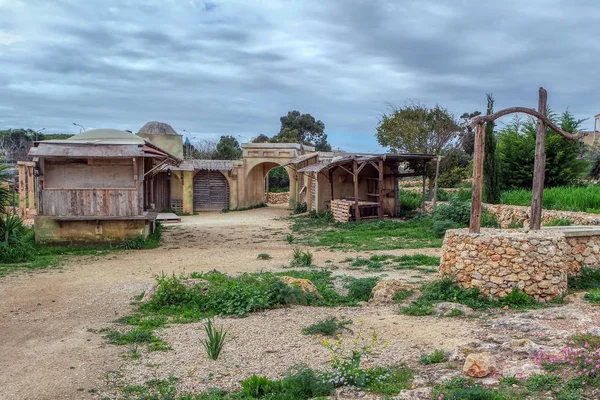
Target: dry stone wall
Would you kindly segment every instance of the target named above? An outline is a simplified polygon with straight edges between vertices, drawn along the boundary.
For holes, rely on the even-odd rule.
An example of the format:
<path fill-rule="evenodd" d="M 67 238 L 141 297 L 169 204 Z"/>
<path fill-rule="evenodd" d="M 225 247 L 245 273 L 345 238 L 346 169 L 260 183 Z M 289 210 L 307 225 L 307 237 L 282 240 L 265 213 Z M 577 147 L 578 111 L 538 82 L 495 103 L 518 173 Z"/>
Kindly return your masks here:
<path fill-rule="evenodd" d="M 512 224 L 528 226 L 531 213 L 531 208 L 522 206 L 504 205 L 482 204 L 483 209 L 484 208 L 495 216 L 501 228 L 507 228 Z M 580 212 L 574 212 L 555 210 L 543 210 L 542 217 L 542 224 L 547 223 L 553 220 L 559 219 L 568 220 L 574 225 L 600 225 L 600 215 L 596 214 Z M 432 203 L 428 201 L 425 205 L 425 212 L 432 212 Z M 447 202 L 438 202 L 438 204 L 447 204 Z"/>
<path fill-rule="evenodd" d="M 472 234 L 465 230 L 449 230 L 445 236 L 439 273 L 444 277 L 449 276 L 459 285 L 467 289 L 479 288 L 482 294 L 497 297 L 505 297 L 516 287 L 540 301 L 545 301 L 565 294 L 567 289 L 567 270 L 566 255 L 570 250 L 562 232 L 499 230 L 485 229 L 479 234 Z"/>
<path fill-rule="evenodd" d="M 269 192 L 268 195 L 268 201 L 266 201 L 270 204 L 280 204 L 289 203 L 289 192 Z"/>

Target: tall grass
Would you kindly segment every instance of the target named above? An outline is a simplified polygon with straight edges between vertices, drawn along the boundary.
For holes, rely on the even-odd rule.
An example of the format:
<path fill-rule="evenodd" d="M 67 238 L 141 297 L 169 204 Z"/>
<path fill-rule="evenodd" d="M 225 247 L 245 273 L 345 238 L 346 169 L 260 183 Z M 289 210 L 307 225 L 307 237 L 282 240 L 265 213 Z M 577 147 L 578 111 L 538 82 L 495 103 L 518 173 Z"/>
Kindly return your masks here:
<path fill-rule="evenodd" d="M 581 212 L 600 213 L 600 186 L 592 185 L 584 187 L 557 187 L 545 189 L 543 195 L 543 208 L 553 210 L 577 211 Z M 513 190 L 501 193 L 501 203 L 510 205 L 527 206 L 531 205 L 532 194 L 530 190 Z"/>

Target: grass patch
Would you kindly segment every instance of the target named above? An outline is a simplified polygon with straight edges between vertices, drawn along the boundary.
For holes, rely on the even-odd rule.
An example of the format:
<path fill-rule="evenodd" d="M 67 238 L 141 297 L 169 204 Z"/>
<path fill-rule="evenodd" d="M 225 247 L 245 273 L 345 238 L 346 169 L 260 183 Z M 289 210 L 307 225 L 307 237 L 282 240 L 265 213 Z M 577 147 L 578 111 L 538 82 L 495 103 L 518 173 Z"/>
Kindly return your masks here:
<path fill-rule="evenodd" d="M 571 220 L 559 218 L 555 218 L 545 223 L 544 226 L 571 226 L 572 224 Z"/>
<path fill-rule="evenodd" d="M 443 350 L 439 349 L 437 349 L 431 354 L 421 354 L 420 358 L 419 359 L 419 363 L 423 365 L 426 365 L 444 362 L 446 358 Z"/>
<path fill-rule="evenodd" d="M 393 298 L 394 303 L 398 303 L 402 302 L 412 296 L 415 292 L 414 290 L 410 290 L 404 289 L 397 292 L 396 292 Z"/>
<path fill-rule="evenodd" d="M 583 298 L 589 302 L 595 304 L 600 304 L 600 289 L 594 289 L 589 292 L 585 294 Z"/>
<path fill-rule="evenodd" d="M 543 306 L 532 298 L 515 287 L 510 294 L 503 298 L 495 300 L 481 294 L 477 288 L 467 290 L 453 284 L 451 278 L 435 281 L 426 284 L 421 287 L 422 295 L 409 305 L 401 309 L 402 314 L 417 316 L 430 315 L 434 314 L 433 305 L 440 302 L 453 302 L 465 305 L 476 310 L 483 309 L 508 306 L 515 309 L 525 309 L 538 308 Z"/>
<path fill-rule="evenodd" d="M 294 249 L 292 259 L 290 263 L 290 267 L 310 267 L 312 264 L 313 254 L 309 251 L 304 251 L 298 248 Z"/>
<path fill-rule="evenodd" d="M 543 196 L 543 208 L 553 210 L 577 211 L 582 212 L 600 213 L 600 186 L 596 185 L 590 185 L 583 187 L 557 187 L 544 189 Z M 522 206 L 530 206 L 532 197 L 531 190 L 513 190 L 511 191 L 506 191 L 501 194 L 501 203 L 506 204 Z"/>
<path fill-rule="evenodd" d="M 339 319 L 336 317 L 331 317 L 317 322 L 302 329 L 302 333 L 306 335 L 315 335 L 334 336 L 346 330 L 351 330 L 347 326 L 353 323 L 351 320 Z"/>
<path fill-rule="evenodd" d="M 260 253 L 259 255 L 258 253 L 257 259 L 264 260 L 269 260 L 273 258 L 268 254 L 266 253 Z"/>
<path fill-rule="evenodd" d="M 396 249 L 441 247 L 442 239 L 436 236 L 432 229 L 433 221 L 428 217 L 417 218 L 407 221 L 397 221 L 385 220 L 361 222 L 333 223 L 323 219 L 313 219 L 307 218 L 295 218 L 292 227 L 293 232 L 303 236 L 297 240 L 306 245 L 313 246 L 326 246 L 333 249 L 372 250 L 391 250 Z"/>
<path fill-rule="evenodd" d="M 232 212 L 238 212 L 251 210 L 255 209 L 268 207 L 267 203 L 263 202 L 258 204 L 246 207 L 230 209 L 227 208 L 222 210 L 223 213 Z"/>
<path fill-rule="evenodd" d="M 568 286 L 570 290 L 579 290 L 600 289 L 600 269 L 595 269 L 583 266 L 578 276 L 568 276 Z"/>

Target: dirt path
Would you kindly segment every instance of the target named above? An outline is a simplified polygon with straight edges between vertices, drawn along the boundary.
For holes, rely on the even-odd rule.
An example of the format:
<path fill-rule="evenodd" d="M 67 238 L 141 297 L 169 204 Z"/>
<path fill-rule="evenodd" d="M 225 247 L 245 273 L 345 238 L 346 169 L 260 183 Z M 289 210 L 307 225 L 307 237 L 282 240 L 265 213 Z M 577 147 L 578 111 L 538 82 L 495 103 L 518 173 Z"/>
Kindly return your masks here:
<path fill-rule="evenodd" d="M 192 217 L 184 217 L 182 223 L 171 227 L 164 236 L 164 246 L 154 250 L 115 253 L 107 256 L 70 260 L 63 268 L 32 273 L 17 272 L 0 280 L 0 389 L 0 399 L 87 399 L 97 397 L 93 394 L 102 383 L 106 372 L 119 370 L 123 364 L 121 347 L 106 345 L 96 330 L 110 326 L 115 319 L 131 312 L 130 299 L 153 284 L 153 275 L 217 269 L 229 273 L 247 271 L 276 270 L 290 261 L 292 247 L 282 239 L 289 232 L 288 221 L 281 219 L 289 214 L 281 206 L 244 212 L 210 213 Z M 314 264 L 323 266 L 326 260 L 341 261 L 350 253 L 314 250 Z M 435 255 L 439 253 L 438 249 L 385 252 L 393 254 L 421 253 Z M 453 327 L 445 323 L 439 328 L 441 333 L 455 331 L 463 335 L 466 331 L 459 326 Z M 267 261 L 257 260 L 257 253 L 269 253 L 273 258 Z M 243 324 L 251 324 L 253 319 L 249 318 Z"/>

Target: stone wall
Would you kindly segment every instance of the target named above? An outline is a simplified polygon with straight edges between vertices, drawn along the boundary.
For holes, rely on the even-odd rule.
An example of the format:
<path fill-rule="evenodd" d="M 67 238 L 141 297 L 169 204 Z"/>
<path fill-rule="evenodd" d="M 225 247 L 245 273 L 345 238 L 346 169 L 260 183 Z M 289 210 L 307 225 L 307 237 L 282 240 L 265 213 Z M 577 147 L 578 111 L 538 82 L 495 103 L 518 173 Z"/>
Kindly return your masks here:
<path fill-rule="evenodd" d="M 482 206 L 496 217 L 499 223 L 501 228 L 506 228 L 513 224 L 528 226 L 530 217 L 531 208 L 522 206 L 484 204 Z M 600 215 L 596 214 L 580 212 L 574 212 L 554 210 L 543 210 L 542 215 L 542 223 L 544 224 L 556 219 L 565 219 L 570 221 L 574 225 L 600 225 Z M 425 212 L 432 212 L 432 202 L 426 202 L 425 207 Z M 447 204 L 447 202 L 438 202 L 438 204 Z"/>
<path fill-rule="evenodd" d="M 482 294 L 494 297 L 504 297 L 517 287 L 540 302 L 566 294 L 568 269 L 567 262 L 571 249 L 563 233 L 557 230 L 549 231 L 527 231 L 482 229 L 481 234 L 471 234 L 466 230 L 449 230 L 446 234 L 442 250 L 442 256 L 439 272 L 442 277 L 450 276 L 459 285 L 467 289 L 479 288 Z"/>
<path fill-rule="evenodd" d="M 280 204 L 289 203 L 289 192 L 269 192 L 268 195 L 268 201 L 266 201 L 270 204 Z"/>

